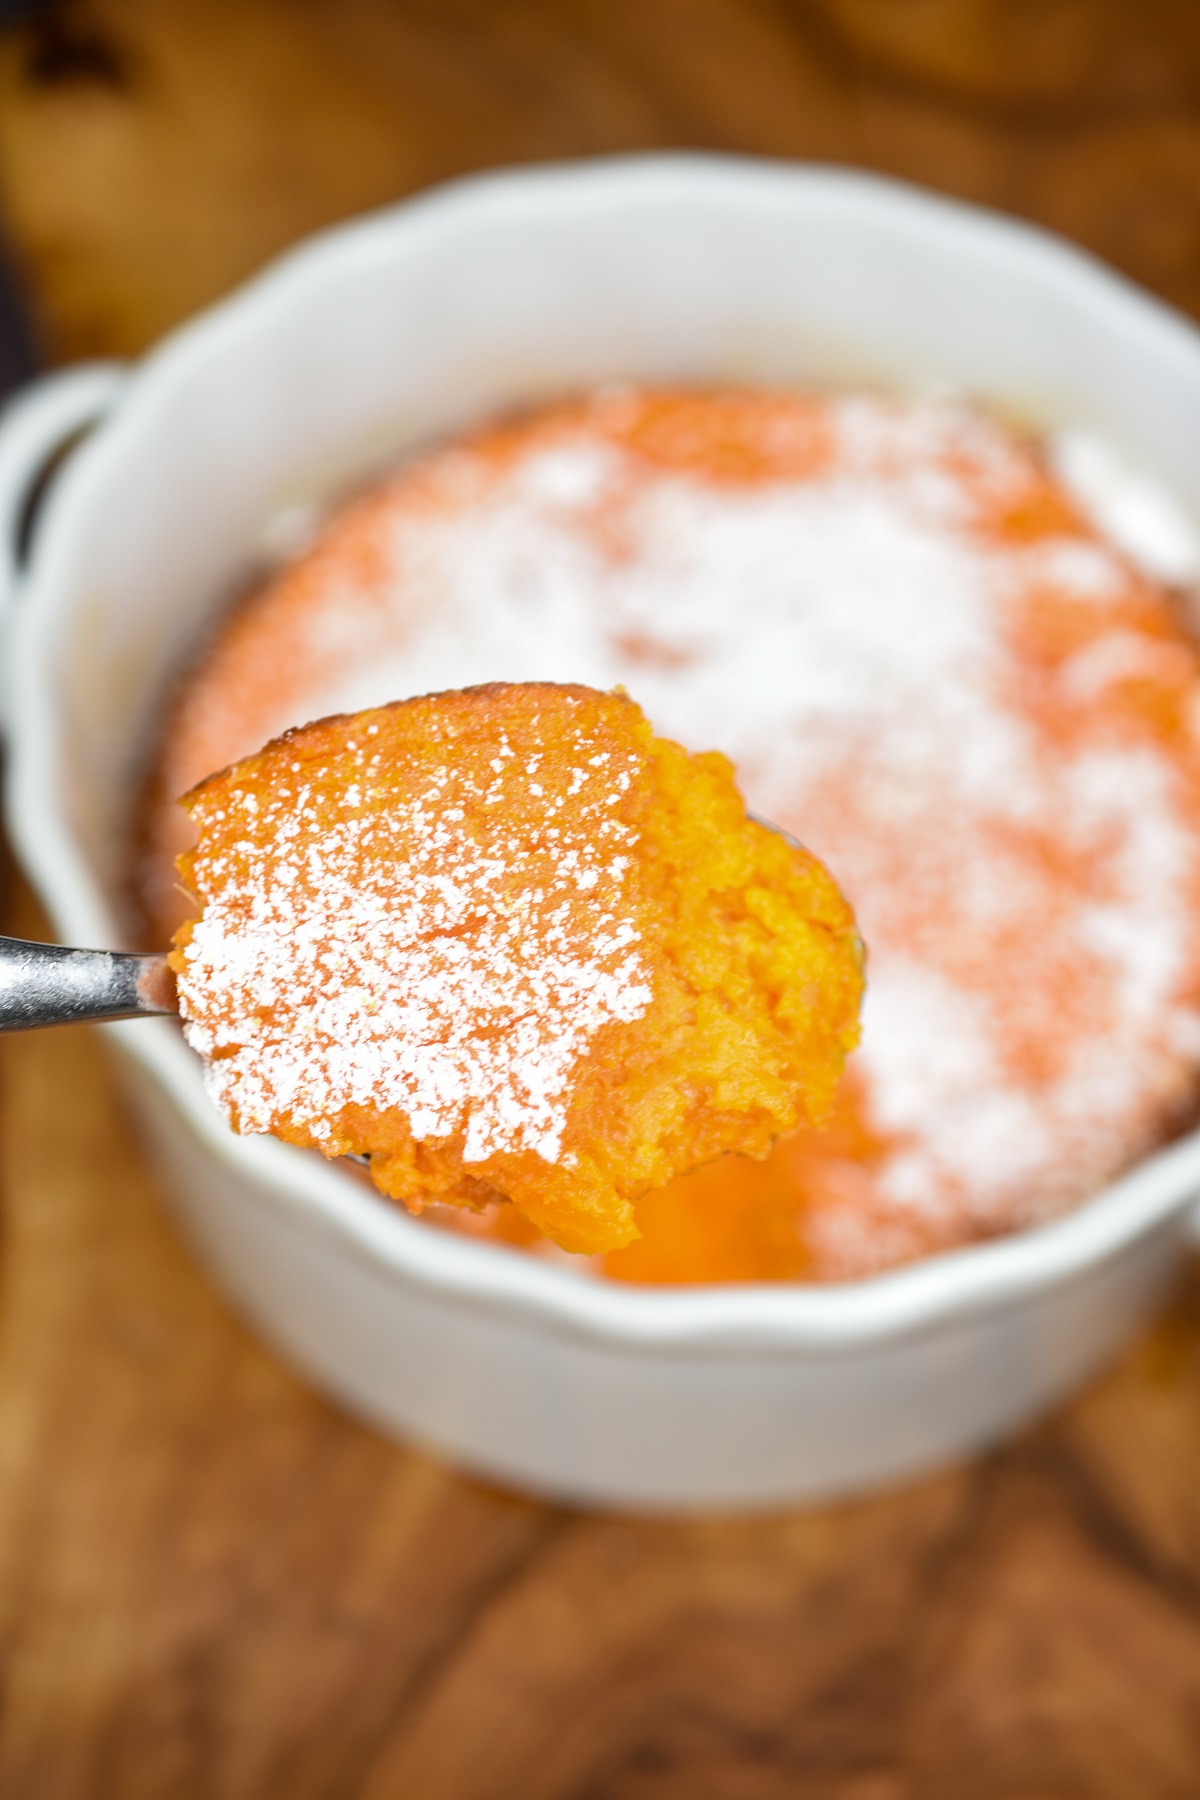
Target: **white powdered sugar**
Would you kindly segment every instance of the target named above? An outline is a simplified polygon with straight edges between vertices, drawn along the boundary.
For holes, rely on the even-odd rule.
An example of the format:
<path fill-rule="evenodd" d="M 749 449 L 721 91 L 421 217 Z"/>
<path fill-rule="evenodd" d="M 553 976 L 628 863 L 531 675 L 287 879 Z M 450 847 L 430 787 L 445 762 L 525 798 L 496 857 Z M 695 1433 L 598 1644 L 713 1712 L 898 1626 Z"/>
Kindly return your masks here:
<path fill-rule="evenodd" d="M 342 788 L 332 820 L 304 780 L 274 783 L 269 801 L 237 788 L 199 806 L 209 831 L 237 834 L 231 850 L 204 843 L 194 869 L 205 912 L 194 928 L 179 986 L 188 1039 L 206 1059 L 210 1092 L 244 1131 L 302 1126 L 322 1148 L 337 1150 L 346 1107 L 401 1113 L 417 1141 L 458 1140 L 465 1163 L 479 1163 L 494 1153 L 532 1151 L 547 1162 L 559 1161 L 573 1070 L 602 1025 L 640 1018 L 652 996 L 625 901 L 633 833 L 611 813 L 612 797 L 628 787 L 632 773 L 582 738 L 570 792 L 572 825 L 564 825 L 564 795 L 547 793 L 543 828 L 518 834 L 505 820 L 505 795 L 515 784 L 540 795 L 535 757 L 519 768 L 503 742 L 485 786 L 458 767 L 434 768 L 423 791 L 405 801 L 373 789 L 379 755 L 360 753 L 361 780 Z M 495 828 L 480 835 L 480 812 L 495 818 Z"/>

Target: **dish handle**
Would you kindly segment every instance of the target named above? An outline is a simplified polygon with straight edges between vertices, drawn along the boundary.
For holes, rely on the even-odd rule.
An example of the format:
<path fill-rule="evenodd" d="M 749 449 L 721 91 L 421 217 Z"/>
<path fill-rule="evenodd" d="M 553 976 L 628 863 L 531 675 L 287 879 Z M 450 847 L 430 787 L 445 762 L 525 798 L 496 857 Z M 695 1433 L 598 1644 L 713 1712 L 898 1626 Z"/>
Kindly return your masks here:
<path fill-rule="evenodd" d="M 44 376 L 18 392 L 0 414 L 0 622 L 6 621 L 32 548 L 37 512 L 53 477 L 74 444 L 113 409 L 130 376 L 126 367 L 120 363 L 92 362 Z"/>

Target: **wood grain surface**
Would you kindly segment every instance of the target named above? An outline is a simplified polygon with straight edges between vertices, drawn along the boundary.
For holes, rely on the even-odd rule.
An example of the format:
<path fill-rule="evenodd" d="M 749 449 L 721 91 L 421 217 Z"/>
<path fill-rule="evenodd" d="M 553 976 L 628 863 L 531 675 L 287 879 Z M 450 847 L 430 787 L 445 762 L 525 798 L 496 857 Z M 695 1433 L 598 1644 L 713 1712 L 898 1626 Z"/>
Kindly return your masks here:
<path fill-rule="evenodd" d="M 5 1800 L 392 1800 L 1077 1800 L 1193 1800 L 1200 1791 L 1200 1265 L 1155 1330 L 1071 1409 L 995 1456 L 864 1504 L 750 1521 L 650 1522 L 556 1510 L 482 1487 L 350 1424 L 282 1369 L 222 1307 L 175 1238 L 91 1036 L 61 1031 L 0 1044 L 0 1144 L 5 1224 L 0 1305 L 0 1795 Z M 1189 0 L 529 0 L 82 0 L 0 39 L 0 207 L 50 356 L 130 353 L 311 227 L 471 166 L 654 145 L 697 145 L 864 163 L 1019 212 L 1067 231 L 1179 304 L 1200 314 L 1200 8 Z M 38 936 L 45 920 L 14 877 L 3 928 Z"/>

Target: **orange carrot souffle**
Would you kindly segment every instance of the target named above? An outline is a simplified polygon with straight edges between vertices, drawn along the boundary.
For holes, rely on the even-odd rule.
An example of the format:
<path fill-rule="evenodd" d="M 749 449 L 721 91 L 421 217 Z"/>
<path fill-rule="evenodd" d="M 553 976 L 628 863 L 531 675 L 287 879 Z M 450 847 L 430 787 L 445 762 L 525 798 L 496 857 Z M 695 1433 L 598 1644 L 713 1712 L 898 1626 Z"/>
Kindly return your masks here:
<path fill-rule="evenodd" d="M 730 1154 L 638 1197 L 636 1241 L 571 1268 L 627 1281 L 847 1280 L 1055 1219 L 1195 1122 L 1200 1099 L 1200 552 L 1171 516 L 1170 495 L 1086 479 L 1088 434 L 1025 432 L 964 400 L 862 392 L 607 387 L 428 446 L 327 513 L 285 510 L 262 548 L 272 566 L 241 594 L 182 666 L 151 745 L 134 874 L 141 936 L 165 945 L 184 916 L 173 860 L 193 839 L 176 796 L 296 723 L 479 682 L 547 680 L 629 691 L 658 731 L 688 748 L 724 752 L 752 811 L 801 837 L 845 885 L 871 952 L 862 1036 L 827 1127 L 783 1134 L 765 1160 Z M 432 1206 L 424 1224 L 561 1256 L 513 1206 Z"/>
<path fill-rule="evenodd" d="M 437 694 L 304 726 L 198 785 L 184 801 L 199 840 L 178 862 L 201 913 L 176 933 L 172 955 L 189 1042 L 207 1059 L 210 1091 L 238 1131 L 267 1132 L 330 1156 L 365 1155 L 377 1188 L 418 1212 L 431 1199 L 475 1209 L 505 1199 L 564 1250 L 608 1253 L 638 1238 L 633 1201 L 731 1150 L 762 1158 L 779 1135 L 828 1118 L 844 1059 L 856 1041 L 863 958 L 850 909 L 818 860 L 746 815 L 727 759 L 656 738 L 639 708 L 621 692 L 530 682 Z"/>

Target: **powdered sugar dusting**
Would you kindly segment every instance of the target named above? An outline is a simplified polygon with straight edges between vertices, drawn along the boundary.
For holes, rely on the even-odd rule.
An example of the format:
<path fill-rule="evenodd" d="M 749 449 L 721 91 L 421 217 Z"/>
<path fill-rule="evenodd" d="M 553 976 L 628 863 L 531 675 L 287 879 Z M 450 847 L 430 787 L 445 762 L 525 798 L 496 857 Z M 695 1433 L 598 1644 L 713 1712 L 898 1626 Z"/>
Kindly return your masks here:
<path fill-rule="evenodd" d="M 262 796 L 239 787 L 199 804 L 197 816 L 234 844 L 198 853 L 193 877 L 206 906 L 187 948 L 179 988 L 189 1041 L 206 1059 L 210 1092 L 243 1131 L 272 1131 L 285 1118 L 331 1154 L 345 1147 L 336 1115 L 349 1106 L 401 1112 L 417 1141 L 458 1141 L 467 1164 L 501 1152 L 532 1151 L 549 1163 L 560 1161 L 573 1069 L 602 1025 L 639 1018 L 652 999 L 627 896 L 634 833 L 611 809 L 636 774 L 636 760 L 604 749 L 578 730 L 569 827 L 563 797 L 536 780 L 539 758 L 519 759 L 505 739 L 479 778 L 459 757 L 430 770 L 408 795 L 380 785 L 378 751 L 355 744 L 332 818 L 298 762 Z M 516 829 L 511 802 L 517 793 L 543 800 L 540 827 Z"/>

